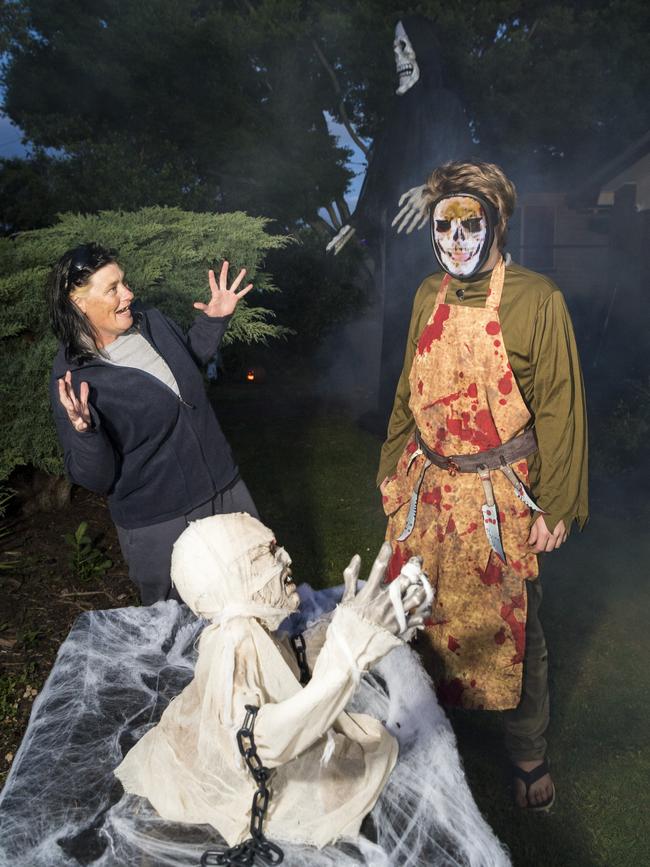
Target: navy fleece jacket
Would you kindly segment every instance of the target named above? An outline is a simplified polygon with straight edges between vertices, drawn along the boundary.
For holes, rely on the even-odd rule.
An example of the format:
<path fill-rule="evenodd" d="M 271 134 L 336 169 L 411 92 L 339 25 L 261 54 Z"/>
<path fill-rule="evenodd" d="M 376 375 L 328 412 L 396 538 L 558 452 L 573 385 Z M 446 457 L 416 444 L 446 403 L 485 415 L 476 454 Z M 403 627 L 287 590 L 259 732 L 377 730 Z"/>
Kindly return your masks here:
<path fill-rule="evenodd" d="M 67 364 L 62 346 L 54 361 L 50 385 L 51 400 L 59 439 L 63 448 L 66 473 L 74 483 L 107 496 L 111 515 L 116 524 L 127 529 L 150 525 L 183 515 L 210 499 L 234 480 L 238 473 L 231 451 L 207 397 L 199 364 L 207 362 L 217 351 L 230 317 L 211 318 L 201 312 L 185 336 L 177 325 L 156 309 L 144 310 L 134 303 L 134 324 L 163 358 L 173 373 L 180 390 L 180 398 L 167 385 L 143 370 L 113 365 L 99 356 L 76 365 Z M 75 431 L 59 399 L 57 382 L 70 369 L 76 395 L 83 381 L 89 383 L 89 405 L 93 422 L 92 429 L 82 433 Z"/>

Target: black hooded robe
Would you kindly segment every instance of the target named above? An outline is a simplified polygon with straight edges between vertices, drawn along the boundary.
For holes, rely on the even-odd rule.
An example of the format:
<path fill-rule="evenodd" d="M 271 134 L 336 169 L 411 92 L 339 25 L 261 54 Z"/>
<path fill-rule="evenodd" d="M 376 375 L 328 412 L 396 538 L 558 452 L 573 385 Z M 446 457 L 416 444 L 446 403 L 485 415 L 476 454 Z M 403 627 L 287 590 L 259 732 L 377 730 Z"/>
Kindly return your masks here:
<path fill-rule="evenodd" d="M 415 51 L 421 77 L 405 94 L 394 96 L 385 129 L 375 141 L 357 206 L 350 223 L 373 262 L 376 303 L 382 306 L 380 379 L 376 387 L 379 424 L 384 426 L 392 405 L 396 385 L 401 369 L 413 297 L 423 278 L 437 269 L 427 229 L 400 235 L 390 224 L 397 212 L 399 196 L 410 188 L 422 185 L 435 167 L 447 161 L 472 158 L 473 148 L 467 118 L 459 99 L 443 87 L 439 45 L 432 22 L 420 16 L 410 16 L 400 19 Z"/>

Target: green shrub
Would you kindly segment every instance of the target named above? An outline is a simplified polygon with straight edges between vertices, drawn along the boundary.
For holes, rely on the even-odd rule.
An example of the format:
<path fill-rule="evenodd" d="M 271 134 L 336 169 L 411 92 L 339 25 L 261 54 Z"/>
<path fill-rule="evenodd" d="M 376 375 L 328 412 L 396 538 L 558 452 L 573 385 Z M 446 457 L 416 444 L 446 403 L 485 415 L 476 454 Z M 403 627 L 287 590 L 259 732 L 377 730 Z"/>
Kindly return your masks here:
<path fill-rule="evenodd" d="M 112 562 L 100 549 L 96 547 L 87 532 L 88 528 L 87 522 L 82 521 L 73 534 L 64 534 L 63 538 L 69 547 L 70 551 L 69 561 L 74 577 L 80 581 L 87 582 L 96 577 L 102 577 L 111 566 Z"/>
<path fill-rule="evenodd" d="M 4 485 L 0 484 L 0 571 L 10 569 L 16 565 L 19 552 L 15 550 L 7 550 L 7 544 L 13 539 L 14 535 L 11 529 L 6 526 L 4 519 L 7 508 L 15 493 Z"/>
<path fill-rule="evenodd" d="M 289 329 L 272 322 L 273 312 L 264 307 L 254 306 L 260 292 L 276 291 L 268 275 L 258 269 L 267 251 L 285 246 L 288 239 L 265 232 L 266 220 L 241 213 L 223 214 L 188 213 L 176 208 L 148 207 L 132 213 L 102 212 L 97 215 L 63 214 L 56 225 L 0 239 L 0 403 L 3 409 L 0 430 L 0 480 L 5 479 L 16 466 L 29 464 L 54 474 L 62 473 L 61 457 L 49 407 L 48 384 L 49 372 L 57 347 L 49 327 L 43 292 L 49 269 L 66 249 L 88 241 L 96 241 L 117 251 L 135 295 L 150 306 L 157 306 L 186 329 L 195 315 L 192 302 L 209 300 L 207 269 L 218 265 L 226 257 L 231 263 L 231 275 L 244 266 L 257 290 L 239 303 L 223 344 L 263 342 L 286 335 Z"/>

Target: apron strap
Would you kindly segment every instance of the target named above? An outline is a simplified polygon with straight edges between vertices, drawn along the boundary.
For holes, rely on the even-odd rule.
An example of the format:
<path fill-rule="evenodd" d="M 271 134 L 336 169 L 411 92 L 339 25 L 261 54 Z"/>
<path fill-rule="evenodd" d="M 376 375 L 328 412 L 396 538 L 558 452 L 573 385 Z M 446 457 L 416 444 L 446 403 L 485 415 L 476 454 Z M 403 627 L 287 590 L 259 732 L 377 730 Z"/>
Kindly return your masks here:
<path fill-rule="evenodd" d="M 494 268 L 491 274 L 485 307 L 488 309 L 498 310 L 500 304 L 505 275 L 505 261 L 502 257 L 499 262 Z M 446 272 L 441 281 L 436 300 L 436 306 L 445 303 L 448 286 L 451 281 L 451 276 Z"/>
<path fill-rule="evenodd" d="M 445 273 L 441 281 L 439 289 L 437 295 L 435 304 L 437 305 L 445 303 L 446 299 L 446 295 L 448 286 L 451 281 L 451 276 L 447 273 Z"/>
<path fill-rule="evenodd" d="M 505 262 L 502 256 L 499 262 L 494 268 L 491 275 L 485 307 L 496 311 L 499 309 L 505 277 Z"/>

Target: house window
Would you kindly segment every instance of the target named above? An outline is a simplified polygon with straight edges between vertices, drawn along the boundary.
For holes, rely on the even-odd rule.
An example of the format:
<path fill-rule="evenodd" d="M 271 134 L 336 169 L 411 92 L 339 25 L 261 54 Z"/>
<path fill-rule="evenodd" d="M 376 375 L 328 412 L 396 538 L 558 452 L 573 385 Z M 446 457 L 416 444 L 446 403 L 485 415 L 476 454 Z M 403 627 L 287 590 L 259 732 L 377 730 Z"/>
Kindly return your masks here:
<path fill-rule="evenodd" d="M 554 207 L 539 205 L 526 205 L 523 209 L 523 235 L 522 240 L 523 264 L 532 270 L 545 271 L 550 271 L 554 269 L 555 211 Z"/>

